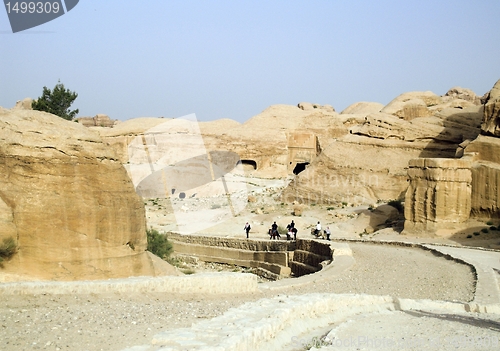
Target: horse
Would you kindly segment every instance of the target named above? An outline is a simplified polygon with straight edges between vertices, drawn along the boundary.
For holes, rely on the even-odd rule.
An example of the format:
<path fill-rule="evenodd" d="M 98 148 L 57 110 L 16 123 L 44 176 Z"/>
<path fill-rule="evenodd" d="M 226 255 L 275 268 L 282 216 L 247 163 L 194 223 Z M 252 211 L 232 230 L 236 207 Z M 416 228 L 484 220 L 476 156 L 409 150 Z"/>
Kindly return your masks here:
<path fill-rule="evenodd" d="M 325 237 L 322 232 L 323 231 L 316 231 L 318 230 L 314 227 L 312 228 L 311 229 L 311 235 L 315 236 L 317 238 L 325 239 Z"/>

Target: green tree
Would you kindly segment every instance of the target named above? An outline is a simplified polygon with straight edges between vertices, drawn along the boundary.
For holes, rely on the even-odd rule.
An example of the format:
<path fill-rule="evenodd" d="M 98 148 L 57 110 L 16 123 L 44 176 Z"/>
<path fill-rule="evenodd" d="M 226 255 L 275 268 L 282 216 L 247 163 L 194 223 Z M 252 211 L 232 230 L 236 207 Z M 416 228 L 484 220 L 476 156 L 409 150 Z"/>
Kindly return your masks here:
<path fill-rule="evenodd" d="M 61 117 L 67 120 L 72 120 L 79 111 L 78 109 L 71 111 L 70 107 L 78 95 L 78 94 L 67 89 L 64 86 L 59 80 L 53 90 L 52 90 L 44 86 L 42 96 L 32 102 L 32 108 L 35 110 L 44 111 Z"/>
<path fill-rule="evenodd" d="M 173 251 L 173 247 L 171 243 L 167 238 L 166 234 L 159 233 L 156 229 L 151 228 L 147 230 L 147 244 L 148 242 L 147 250 L 159 257 L 163 259 L 167 258 Z"/>

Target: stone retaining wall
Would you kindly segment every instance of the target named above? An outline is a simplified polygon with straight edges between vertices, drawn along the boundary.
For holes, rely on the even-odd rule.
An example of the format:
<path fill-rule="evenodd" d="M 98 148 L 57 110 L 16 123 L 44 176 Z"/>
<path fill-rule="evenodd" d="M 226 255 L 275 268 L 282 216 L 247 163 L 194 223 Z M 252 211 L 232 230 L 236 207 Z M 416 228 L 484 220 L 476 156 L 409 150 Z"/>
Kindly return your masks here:
<path fill-rule="evenodd" d="M 314 240 L 299 240 L 297 242 L 297 246 L 293 256 L 289 263 L 293 275 L 297 277 L 308 274 L 314 273 L 322 269 L 322 262 L 328 261 L 332 261 L 333 250 L 330 245 L 330 242 L 322 242 Z"/>
<path fill-rule="evenodd" d="M 203 261 L 230 264 L 246 267 L 259 268 L 274 274 L 276 279 L 289 276 L 292 272 L 296 276 L 313 273 L 321 269 L 321 262 L 331 260 L 333 255 L 329 243 L 312 240 L 283 241 L 279 240 L 261 240 L 211 237 L 194 235 L 182 235 L 174 233 L 168 233 L 168 238 L 173 243 L 175 255 L 183 255 L 194 256 Z"/>

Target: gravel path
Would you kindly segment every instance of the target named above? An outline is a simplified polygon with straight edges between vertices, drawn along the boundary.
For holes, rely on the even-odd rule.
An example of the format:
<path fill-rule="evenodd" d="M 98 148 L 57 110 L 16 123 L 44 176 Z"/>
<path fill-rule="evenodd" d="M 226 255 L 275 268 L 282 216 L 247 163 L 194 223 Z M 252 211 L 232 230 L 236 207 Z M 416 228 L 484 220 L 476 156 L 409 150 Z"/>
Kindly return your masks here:
<path fill-rule="evenodd" d="M 3 296 L 0 302 L 0 350 L 119 350 L 132 345 L 149 344 L 155 334 L 165 330 L 189 326 L 194 322 L 220 315 L 232 307 L 236 307 L 247 301 L 254 301 L 261 298 L 275 296 L 276 292 L 267 292 L 240 296 L 229 295 L 207 296 L 184 296 L 155 293 L 138 294 Z M 405 298 L 420 299 L 450 300 L 466 302 L 472 300 L 474 291 L 474 277 L 469 267 L 434 255 L 430 252 L 412 248 L 356 243 L 351 244 L 356 263 L 343 274 L 304 286 L 287 288 L 278 293 L 282 295 L 324 292 L 343 293 L 360 293 L 397 296 Z"/>
<path fill-rule="evenodd" d="M 317 292 L 344 293 L 362 293 L 376 295 L 388 295 L 412 299 L 424 299 L 469 302 L 474 298 L 474 275 L 469 266 L 440 257 L 436 257 L 432 252 L 413 248 L 375 244 L 349 243 L 356 261 L 353 267 L 340 276 L 306 286 L 293 288 L 293 292 L 299 294 Z"/>

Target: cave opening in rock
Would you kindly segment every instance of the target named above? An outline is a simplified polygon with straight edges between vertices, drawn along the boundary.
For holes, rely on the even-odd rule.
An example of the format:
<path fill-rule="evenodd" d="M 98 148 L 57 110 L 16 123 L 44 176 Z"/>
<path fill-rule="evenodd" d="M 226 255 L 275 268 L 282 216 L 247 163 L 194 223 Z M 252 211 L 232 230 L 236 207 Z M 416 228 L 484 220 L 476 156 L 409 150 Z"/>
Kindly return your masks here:
<path fill-rule="evenodd" d="M 293 170 L 293 174 L 297 175 L 306 169 L 306 166 L 309 165 L 309 162 L 306 162 L 302 163 L 297 163 L 294 169 Z"/>
<path fill-rule="evenodd" d="M 242 165 L 244 171 L 253 171 L 257 169 L 257 163 L 253 160 L 240 160 L 239 162 L 238 160 L 237 166 L 240 165 Z"/>

